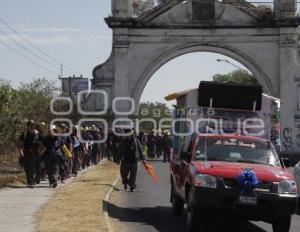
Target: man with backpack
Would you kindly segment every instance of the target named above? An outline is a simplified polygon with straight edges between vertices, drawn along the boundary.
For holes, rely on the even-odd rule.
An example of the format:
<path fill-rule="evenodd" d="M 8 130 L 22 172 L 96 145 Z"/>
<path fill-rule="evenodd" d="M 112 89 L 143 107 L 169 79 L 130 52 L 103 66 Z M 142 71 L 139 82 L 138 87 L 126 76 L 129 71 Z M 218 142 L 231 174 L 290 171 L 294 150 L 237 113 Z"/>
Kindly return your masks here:
<path fill-rule="evenodd" d="M 59 170 L 59 166 L 63 156 L 61 149 L 62 145 L 64 145 L 64 141 L 61 136 L 57 136 L 53 133 L 57 133 L 56 128 L 57 130 L 56 126 L 52 125 L 51 125 L 48 133 L 43 140 L 43 142 L 45 149 L 45 160 L 47 173 L 49 181 L 50 187 L 56 188 L 57 186 L 57 178 Z"/>

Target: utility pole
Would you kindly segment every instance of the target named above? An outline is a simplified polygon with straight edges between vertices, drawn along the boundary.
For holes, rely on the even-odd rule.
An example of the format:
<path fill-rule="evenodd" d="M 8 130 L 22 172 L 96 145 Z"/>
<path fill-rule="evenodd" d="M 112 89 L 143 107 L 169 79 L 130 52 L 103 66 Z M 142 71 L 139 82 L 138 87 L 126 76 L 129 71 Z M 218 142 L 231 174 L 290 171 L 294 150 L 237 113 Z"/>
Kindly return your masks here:
<path fill-rule="evenodd" d="M 61 64 L 60 69 L 60 77 L 63 78 L 63 64 Z"/>
<path fill-rule="evenodd" d="M 83 76 L 81 75 L 76 77 L 75 75 L 67 77 L 60 76 L 59 78 L 61 81 L 62 88 L 62 92 L 63 96 L 67 96 L 72 100 L 73 104 L 73 108 L 70 116 L 73 121 L 75 122 L 77 119 L 77 95 L 80 90 L 88 90 L 86 89 L 77 89 L 77 83 L 81 81 L 86 81 L 88 84 L 88 78 L 83 78 Z M 61 64 L 61 76 L 63 73 L 63 67 Z M 75 85 L 75 89 L 74 87 Z"/>

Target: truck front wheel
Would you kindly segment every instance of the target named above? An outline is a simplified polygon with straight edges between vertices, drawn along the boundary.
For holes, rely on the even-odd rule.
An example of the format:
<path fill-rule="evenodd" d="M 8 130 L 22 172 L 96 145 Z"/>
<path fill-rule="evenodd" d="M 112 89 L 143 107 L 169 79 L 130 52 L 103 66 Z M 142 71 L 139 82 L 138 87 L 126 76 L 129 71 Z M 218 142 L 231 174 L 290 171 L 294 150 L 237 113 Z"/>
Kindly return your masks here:
<path fill-rule="evenodd" d="M 289 232 L 290 228 L 291 220 L 291 216 L 289 215 L 280 215 L 282 216 L 278 216 L 272 223 L 273 232 Z"/>
<path fill-rule="evenodd" d="M 183 212 L 184 206 L 184 201 L 178 196 L 174 187 L 172 185 L 171 190 L 171 198 L 173 213 L 177 215 L 181 214 Z"/>
<path fill-rule="evenodd" d="M 203 231 L 201 230 L 205 227 L 203 219 L 202 221 L 199 213 L 199 210 L 192 205 L 191 202 L 191 192 L 188 193 L 187 208 L 187 228 L 189 232 Z"/>
<path fill-rule="evenodd" d="M 205 212 L 202 212 L 201 208 L 198 208 L 192 205 L 190 201 L 191 197 L 191 191 L 188 196 L 187 209 L 187 227 L 189 232 L 197 232 L 208 231 L 213 224 L 214 224 L 209 216 L 210 215 L 205 214 Z"/>
<path fill-rule="evenodd" d="M 198 227 L 199 223 L 198 218 L 199 216 L 196 209 L 192 206 L 188 204 L 187 211 L 187 227 L 189 232 L 195 232 L 200 228 Z"/>

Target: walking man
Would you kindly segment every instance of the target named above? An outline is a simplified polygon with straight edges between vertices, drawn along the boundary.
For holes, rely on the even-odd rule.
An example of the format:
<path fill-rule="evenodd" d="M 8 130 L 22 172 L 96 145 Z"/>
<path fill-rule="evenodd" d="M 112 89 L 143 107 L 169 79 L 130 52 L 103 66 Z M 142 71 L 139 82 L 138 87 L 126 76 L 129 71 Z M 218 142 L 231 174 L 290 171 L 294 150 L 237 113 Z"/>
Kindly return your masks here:
<path fill-rule="evenodd" d="M 137 165 L 139 160 L 144 160 L 143 154 L 140 142 L 139 141 L 135 135 L 133 130 L 131 129 L 125 129 L 124 133 L 129 134 L 124 138 L 123 138 L 120 144 L 119 151 L 118 150 L 119 156 L 119 160 L 121 161 L 120 172 L 122 179 L 122 184 L 124 185 L 124 189 L 127 190 L 129 184 L 130 190 L 132 192 L 134 192 L 136 187 Z"/>
<path fill-rule="evenodd" d="M 75 126 L 73 129 L 72 136 L 73 152 L 73 157 L 72 162 L 73 160 L 72 171 L 72 175 L 76 177 L 78 175 L 78 171 L 80 167 L 80 159 L 81 145 L 79 140 L 77 136 L 77 129 Z"/>
<path fill-rule="evenodd" d="M 147 137 L 147 145 L 148 149 L 147 153 L 149 154 L 147 154 L 149 158 L 153 159 L 155 156 L 155 150 L 156 138 L 154 134 L 154 133 L 153 129 L 152 131 L 150 131 Z"/>
<path fill-rule="evenodd" d="M 38 131 L 36 130 L 35 129 L 35 122 L 31 120 L 27 122 L 27 130 L 21 134 L 18 145 L 19 145 L 20 156 L 23 160 L 24 169 L 26 176 L 27 182 L 27 186 L 30 188 L 34 188 L 36 175 L 37 175 L 38 153 L 39 144 L 40 140 Z"/>
<path fill-rule="evenodd" d="M 69 135 L 69 131 L 70 129 L 64 124 L 62 124 L 61 127 L 64 134 L 62 137 L 62 138 L 64 141 L 64 143 L 70 152 L 72 155 L 73 153 L 73 148 L 72 135 Z M 72 158 L 68 158 L 67 161 L 66 173 L 65 178 L 67 179 L 71 177 L 72 175 Z"/>
<path fill-rule="evenodd" d="M 50 187 L 56 188 L 57 186 L 57 177 L 59 169 L 59 163 L 61 159 L 62 155 L 62 153 L 60 149 L 63 144 L 63 140 L 59 137 L 54 135 L 53 132 L 55 132 L 56 128 L 56 126 L 52 125 L 49 130 L 48 135 L 44 138 L 43 143 L 45 147 L 46 151 L 45 152 L 45 156 L 46 168 L 48 176 Z"/>
<path fill-rule="evenodd" d="M 156 146 L 156 158 L 160 159 L 162 155 L 163 149 L 163 138 L 161 134 L 162 132 L 160 128 L 157 132 L 155 143 L 157 144 L 155 144 Z"/>
<path fill-rule="evenodd" d="M 172 145 L 172 141 L 170 137 L 170 133 L 169 131 L 165 131 L 163 137 L 162 141 L 163 155 L 163 162 L 168 162 L 166 161 L 170 162 L 170 156 Z"/>

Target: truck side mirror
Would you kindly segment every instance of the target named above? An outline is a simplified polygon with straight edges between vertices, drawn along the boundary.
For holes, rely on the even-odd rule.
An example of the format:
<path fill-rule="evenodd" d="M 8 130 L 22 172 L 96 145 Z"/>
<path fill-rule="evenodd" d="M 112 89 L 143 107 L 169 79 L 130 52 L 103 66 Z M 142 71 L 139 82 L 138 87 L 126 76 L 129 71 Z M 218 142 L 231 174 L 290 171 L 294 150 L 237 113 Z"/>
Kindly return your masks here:
<path fill-rule="evenodd" d="M 275 145 L 275 149 L 277 153 L 280 153 L 280 149 L 281 149 L 280 145 L 276 144 L 278 145 Z"/>
<path fill-rule="evenodd" d="M 291 160 L 288 158 L 282 158 L 282 160 L 281 158 L 282 162 L 286 168 L 292 167 L 291 166 Z"/>

